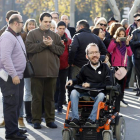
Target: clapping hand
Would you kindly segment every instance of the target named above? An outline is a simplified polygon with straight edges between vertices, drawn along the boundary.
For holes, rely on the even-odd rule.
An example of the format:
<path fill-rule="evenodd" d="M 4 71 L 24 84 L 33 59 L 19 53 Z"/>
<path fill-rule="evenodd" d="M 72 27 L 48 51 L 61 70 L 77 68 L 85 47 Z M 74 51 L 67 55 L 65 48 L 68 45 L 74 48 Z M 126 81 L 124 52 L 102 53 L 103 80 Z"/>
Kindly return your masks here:
<path fill-rule="evenodd" d="M 53 41 L 51 37 L 49 35 L 47 39 L 44 35 L 43 37 L 43 41 L 45 45 L 50 46 L 51 46 Z"/>

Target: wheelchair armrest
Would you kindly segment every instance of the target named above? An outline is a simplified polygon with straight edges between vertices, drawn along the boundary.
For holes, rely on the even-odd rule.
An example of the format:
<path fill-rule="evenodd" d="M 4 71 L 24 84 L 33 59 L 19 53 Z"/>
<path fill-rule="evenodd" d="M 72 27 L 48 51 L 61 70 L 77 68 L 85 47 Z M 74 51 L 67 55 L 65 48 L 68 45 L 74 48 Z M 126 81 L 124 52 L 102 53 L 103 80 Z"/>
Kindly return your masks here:
<path fill-rule="evenodd" d="M 113 85 L 109 86 L 106 86 L 106 90 L 112 90 L 116 93 L 119 94 L 120 92 L 120 85 L 116 84 L 118 85 L 112 86 Z"/>

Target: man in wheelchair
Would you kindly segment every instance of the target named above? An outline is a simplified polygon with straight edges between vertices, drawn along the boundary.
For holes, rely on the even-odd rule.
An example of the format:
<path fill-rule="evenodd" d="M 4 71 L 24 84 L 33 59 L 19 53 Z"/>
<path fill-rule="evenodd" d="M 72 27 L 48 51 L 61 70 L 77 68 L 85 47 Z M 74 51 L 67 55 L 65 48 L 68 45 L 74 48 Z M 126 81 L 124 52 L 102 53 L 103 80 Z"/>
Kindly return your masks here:
<path fill-rule="evenodd" d="M 87 120 L 85 124 L 85 126 L 89 126 L 94 124 L 96 119 L 98 104 L 99 102 L 104 100 L 105 94 L 105 87 L 108 85 L 112 85 L 112 83 L 110 79 L 110 71 L 107 65 L 99 60 L 100 58 L 100 54 L 98 46 L 94 43 L 92 43 L 88 45 L 86 49 L 86 57 L 89 61 L 88 64 L 84 65 L 79 73 L 74 80 L 69 80 L 66 84 L 66 88 L 69 84 L 69 86 L 76 85 L 81 85 L 83 89 L 90 88 L 102 89 L 98 91 L 100 92 L 97 91 L 97 93 L 94 92 L 92 96 L 91 93 L 92 92 L 86 92 L 86 90 L 81 91 L 83 92 L 79 92 L 79 90 L 75 89 L 73 89 L 70 96 L 71 102 L 72 116 L 72 120 L 69 125 L 78 126 L 79 124 L 78 106 L 79 98 L 82 96 L 90 96 L 95 101 L 90 115 Z"/>

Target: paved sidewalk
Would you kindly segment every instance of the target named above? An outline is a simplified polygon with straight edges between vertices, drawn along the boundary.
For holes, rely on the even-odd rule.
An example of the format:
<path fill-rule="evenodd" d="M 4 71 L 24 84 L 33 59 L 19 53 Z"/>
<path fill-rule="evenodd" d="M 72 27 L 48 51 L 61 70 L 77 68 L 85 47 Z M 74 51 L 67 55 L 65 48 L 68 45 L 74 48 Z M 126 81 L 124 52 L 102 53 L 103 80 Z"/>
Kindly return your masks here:
<path fill-rule="evenodd" d="M 121 113 L 124 117 L 126 122 L 126 136 L 125 140 L 140 140 L 140 102 L 138 102 L 137 97 L 134 95 L 137 94 L 133 92 L 132 89 L 129 89 L 125 91 L 125 101 L 129 103 L 129 107 L 125 108 L 121 108 Z M 28 132 L 27 134 L 28 138 L 28 140 L 62 140 L 62 133 L 63 125 L 65 118 L 66 110 L 66 106 L 64 106 L 63 112 L 65 112 L 61 115 L 58 115 L 56 111 L 56 118 L 55 116 L 56 122 L 56 123 L 58 126 L 58 128 L 56 129 L 51 129 L 46 127 L 45 121 L 44 121 L 41 123 L 42 127 L 43 128 L 39 130 L 35 130 L 32 126 L 32 125 L 27 124 L 25 120 L 25 122 Z M 4 128 L 0 128 L 0 140 L 4 140 L 5 134 L 5 130 Z M 2 120 L 2 103 L 1 99 L 2 97 L 1 92 L 0 95 L 0 123 Z"/>

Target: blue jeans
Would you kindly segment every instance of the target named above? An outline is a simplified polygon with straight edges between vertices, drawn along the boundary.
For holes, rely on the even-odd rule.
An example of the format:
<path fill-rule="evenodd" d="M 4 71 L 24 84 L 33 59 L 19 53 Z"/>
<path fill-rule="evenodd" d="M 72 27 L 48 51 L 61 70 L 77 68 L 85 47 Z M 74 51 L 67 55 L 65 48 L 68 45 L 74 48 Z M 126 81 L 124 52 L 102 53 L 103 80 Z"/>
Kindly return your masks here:
<path fill-rule="evenodd" d="M 72 118 L 75 119 L 73 118 L 79 119 L 78 110 L 78 106 L 79 98 L 83 96 L 91 96 L 87 93 L 80 93 L 76 90 L 75 89 L 73 90 L 72 91 L 70 96 L 71 100 L 72 114 Z M 93 108 L 89 117 L 90 120 L 95 121 L 96 119 L 97 114 L 98 104 L 101 100 L 102 102 L 105 96 L 104 93 L 100 92 L 96 97 L 91 97 L 94 101 L 95 99 L 95 102 L 93 106 Z"/>
<path fill-rule="evenodd" d="M 29 78 L 25 78 L 24 81 L 25 94 L 24 95 L 24 101 L 32 101 L 31 87 L 31 79 Z"/>

